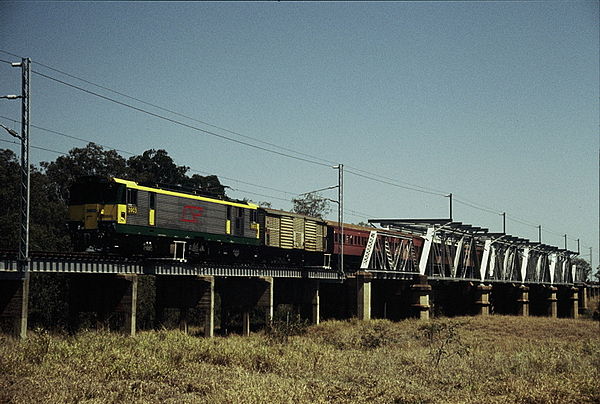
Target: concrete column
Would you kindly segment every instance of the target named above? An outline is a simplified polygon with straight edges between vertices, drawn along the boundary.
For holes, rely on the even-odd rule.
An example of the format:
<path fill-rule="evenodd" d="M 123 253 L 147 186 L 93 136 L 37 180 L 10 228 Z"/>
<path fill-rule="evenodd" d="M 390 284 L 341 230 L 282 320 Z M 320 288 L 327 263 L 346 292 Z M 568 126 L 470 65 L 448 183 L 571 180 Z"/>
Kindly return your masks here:
<path fill-rule="evenodd" d="M 0 322 L 5 322 L 2 320 L 8 320 L 7 323 L 11 324 L 11 329 L 6 331 L 19 338 L 23 339 L 27 338 L 28 311 L 29 291 L 29 281 L 30 283 L 29 273 L 24 275 L 20 273 L 16 274 L 6 272 L 0 280 Z"/>
<path fill-rule="evenodd" d="M 358 272 L 356 275 L 357 301 L 357 318 L 361 320 L 369 320 L 371 317 L 371 288 L 372 274 L 368 272 Z"/>
<path fill-rule="evenodd" d="M 491 285 L 480 284 L 476 288 L 476 299 L 475 304 L 477 308 L 477 314 L 482 315 L 490 315 L 490 301 L 489 297 L 492 289 Z"/>
<path fill-rule="evenodd" d="M 250 314 L 248 311 L 244 311 L 242 315 L 242 335 L 245 336 L 249 336 L 250 334 Z"/>
<path fill-rule="evenodd" d="M 517 315 L 522 316 L 529 316 L 529 287 L 520 284 L 517 288 L 517 300 L 516 298 L 517 306 Z"/>
<path fill-rule="evenodd" d="M 557 318 L 558 316 L 558 303 L 557 294 L 558 288 L 552 286 L 548 288 L 548 295 L 547 299 L 548 309 L 548 316 L 552 318 Z"/>
<path fill-rule="evenodd" d="M 309 280 L 304 283 L 305 286 L 303 291 L 304 295 L 302 298 L 303 304 L 307 309 L 302 311 L 310 320 L 312 324 L 320 324 L 320 282 L 317 280 Z"/>
<path fill-rule="evenodd" d="M 585 285 L 580 285 L 578 288 L 578 311 L 579 315 L 583 315 L 587 313 L 588 309 L 588 293 L 587 295 L 588 290 Z"/>
<path fill-rule="evenodd" d="M 204 277 L 200 278 L 205 282 L 205 289 L 202 297 L 200 301 L 200 307 L 204 312 L 204 336 L 209 338 L 214 336 L 214 314 L 215 310 L 214 295 L 214 277 Z"/>
<path fill-rule="evenodd" d="M 432 289 L 431 285 L 427 284 L 427 275 L 417 275 L 414 279 L 414 284 L 410 286 L 412 297 L 412 302 L 411 307 L 415 316 L 420 319 L 425 320 L 429 320 L 429 311 L 430 307 L 429 302 L 429 295 Z"/>
<path fill-rule="evenodd" d="M 273 319 L 274 311 L 274 283 L 272 277 L 261 277 L 260 279 L 265 283 L 265 288 L 257 303 L 257 306 L 265 308 L 265 320 L 267 324 L 271 323 Z"/>
<path fill-rule="evenodd" d="M 115 312 L 123 314 L 124 318 L 123 324 L 121 328 L 121 332 L 134 336 L 136 332 L 137 300 L 138 280 L 138 276 L 134 274 L 121 274 L 117 276 L 117 281 L 122 284 L 122 293 L 114 310 Z"/>
<path fill-rule="evenodd" d="M 578 288 L 574 287 L 570 288 L 569 289 L 570 294 L 569 299 L 569 317 L 576 319 L 578 318 L 579 311 L 578 294 Z"/>

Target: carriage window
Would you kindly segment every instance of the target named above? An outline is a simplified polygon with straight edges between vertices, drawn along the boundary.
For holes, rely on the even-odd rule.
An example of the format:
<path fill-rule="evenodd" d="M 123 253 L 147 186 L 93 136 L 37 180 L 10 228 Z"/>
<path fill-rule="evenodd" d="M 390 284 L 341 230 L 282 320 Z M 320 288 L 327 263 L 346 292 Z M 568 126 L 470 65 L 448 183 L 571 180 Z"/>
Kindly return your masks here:
<path fill-rule="evenodd" d="M 127 192 L 127 204 L 137 205 L 137 203 L 138 191 L 135 189 L 129 189 L 128 187 Z"/>
<path fill-rule="evenodd" d="M 151 209 L 155 209 L 156 201 L 156 194 L 153 192 L 150 193 L 149 204 L 149 208 Z"/>
<path fill-rule="evenodd" d="M 231 220 L 232 213 L 231 211 L 232 207 L 231 206 L 227 206 L 227 220 Z"/>
<path fill-rule="evenodd" d="M 238 217 L 243 217 L 244 213 L 244 209 L 242 208 L 238 208 Z"/>

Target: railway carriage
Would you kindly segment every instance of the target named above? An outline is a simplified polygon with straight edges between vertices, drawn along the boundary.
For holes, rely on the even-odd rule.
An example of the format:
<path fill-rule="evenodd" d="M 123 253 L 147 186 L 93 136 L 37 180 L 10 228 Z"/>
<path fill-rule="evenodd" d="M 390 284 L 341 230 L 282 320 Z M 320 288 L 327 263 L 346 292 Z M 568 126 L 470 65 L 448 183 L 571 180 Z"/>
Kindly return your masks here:
<path fill-rule="evenodd" d="M 275 256 L 285 259 L 286 261 L 301 262 L 306 265 L 318 265 L 329 266 L 327 256 L 322 255 L 328 250 L 327 235 L 327 223 L 320 219 L 304 215 L 279 210 L 264 208 L 259 208 L 258 212 L 261 231 L 261 244 L 264 245 L 269 256 Z"/>

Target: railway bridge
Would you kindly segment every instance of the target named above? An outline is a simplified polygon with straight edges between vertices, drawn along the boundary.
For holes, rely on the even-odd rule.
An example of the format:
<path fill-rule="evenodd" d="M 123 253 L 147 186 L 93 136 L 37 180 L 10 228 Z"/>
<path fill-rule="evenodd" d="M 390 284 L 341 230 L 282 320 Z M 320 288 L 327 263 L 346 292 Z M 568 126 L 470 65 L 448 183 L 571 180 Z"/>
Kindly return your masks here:
<path fill-rule="evenodd" d="M 253 326 L 271 321 L 277 306 L 292 307 L 295 313 L 313 323 L 319 323 L 321 318 L 386 318 L 394 320 L 410 317 L 426 319 L 433 315 L 488 315 L 493 313 L 575 318 L 587 309 L 588 298 L 600 295 L 600 286 L 585 283 L 580 272 L 571 262 L 575 252 L 501 233 L 491 233 L 486 229 L 444 219 L 371 219 L 380 226 L 371 230 L 360 265 L 339 270 L 328 266 L 304 267 L 285 265 L 234 264 L 230 265 L 189 263 L 182 259 L 142 260 L 83 253 L 33 253 L 23 272 L 14 253 L 0 255 L 0 320 L 3 327 L 25 338 L 27 330 L 30 273 L 63 273 L 69 280 L 69 318 L 76 318 L 79 312 L 94 312 L 100 320 L 118 317 L 117 328 L 132 336 L 137 330 L 138 282 L 145 277 L 154 277 L 156 323 L 160 324 L 166 311 L 176 312 L 180 327 L 185 330 L 189 322 L 202 323 L 205 336 L 214 336 L 216 312 L 218 307 L 218 328 L 223 332 L 229 331 L 234 319 L 241 319 L 241 333 L 248 334 Z M 418 236 L 424 244 L 415 249 L 413 236 Z"/>

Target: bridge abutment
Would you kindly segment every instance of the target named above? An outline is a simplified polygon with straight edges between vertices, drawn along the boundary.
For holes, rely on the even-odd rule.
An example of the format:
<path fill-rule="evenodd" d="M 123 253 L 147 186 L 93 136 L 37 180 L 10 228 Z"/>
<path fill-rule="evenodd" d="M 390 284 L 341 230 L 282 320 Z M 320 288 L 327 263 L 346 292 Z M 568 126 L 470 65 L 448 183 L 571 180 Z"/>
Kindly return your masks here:
<path fill-rule="evenodd" d="M 0 275 L 0 326 L 2 331 L 23 339 L 27 337 L 28 314 L 29 290 L 30 278 L 29 274 L 19 274 L 5 273 Z"/>

